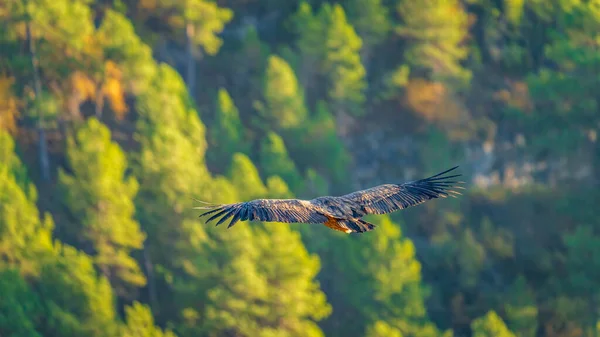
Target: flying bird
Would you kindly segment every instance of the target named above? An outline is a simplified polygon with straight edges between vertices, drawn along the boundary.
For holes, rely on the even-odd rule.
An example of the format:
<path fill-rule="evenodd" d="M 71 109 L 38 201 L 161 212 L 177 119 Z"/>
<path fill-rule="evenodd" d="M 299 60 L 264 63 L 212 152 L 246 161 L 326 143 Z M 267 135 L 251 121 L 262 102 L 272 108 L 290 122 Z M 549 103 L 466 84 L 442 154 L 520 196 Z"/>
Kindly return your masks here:
<path fill-rule="evenodd" d="M 461 194 L 453 189 L 464 189 L 457 185 L 465 182 L 451 180 L 462 175 L 460 174 L 443 176 L 459 167 L 455 167 L 427 178 L 398 184 L 385 184 L 339 196 L 322 196 L 311 200 L 289 199 L 258 199 L 250 201 L 230 204 L 212 204 L 197 200 L 206 205 L 193 208 L 208 210 L 199 217 L 211 215 L 206 221 L 206 224 L 222 216 L 216 224 L 216 227 L 231 218 L 227 228 L 231 227 L 239 221 L 254 221 L 293 223 L 322 224 L 334 230 L 350 233 L 364 233 L 372 230 L 377 226 L 362 219 L 365 215 L 390 213 L 399 210 L 418 205 L 432 199 L 454 197 Z"/>

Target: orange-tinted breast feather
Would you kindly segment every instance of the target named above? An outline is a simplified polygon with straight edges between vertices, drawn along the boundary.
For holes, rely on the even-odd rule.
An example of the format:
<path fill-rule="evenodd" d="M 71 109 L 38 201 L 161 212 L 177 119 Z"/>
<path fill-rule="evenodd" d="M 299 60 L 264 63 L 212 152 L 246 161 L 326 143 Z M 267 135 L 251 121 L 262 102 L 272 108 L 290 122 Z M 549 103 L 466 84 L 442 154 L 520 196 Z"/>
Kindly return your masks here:
<path fill-rule="evenodd" d="M 345 233 L 350 233 L 351 231 L 350 229 L 341 227 L 336 219 L 328 217 L 328 220 L 323 224 L 326 226 L 332 229 L 337 231 L 341 231 Z"/>

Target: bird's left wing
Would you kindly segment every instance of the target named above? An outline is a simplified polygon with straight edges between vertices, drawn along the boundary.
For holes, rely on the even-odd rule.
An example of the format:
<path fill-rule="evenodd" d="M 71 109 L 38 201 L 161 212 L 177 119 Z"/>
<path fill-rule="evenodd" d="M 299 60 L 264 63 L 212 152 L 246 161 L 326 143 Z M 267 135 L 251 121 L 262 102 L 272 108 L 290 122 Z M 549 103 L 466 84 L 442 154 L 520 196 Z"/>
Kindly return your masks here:
<path fill-rule="evenodd" d="M 450 169 L 425 179 L 418 180 L 400 184 L 384 184 L 371 188 L 351 193 L 340 197 L 356 206 L 358 210 L 364 212 L 364 214 L 381 214 L 390 213 L 400 209 L 403 209 L 420 204 L 432 199 L 458 195 L 461 194 L 451 188 L 463 189 L 455 185 L 463 182 L 449 180 L 461 175 L 442 176 L 458 167 L 454 167 Z"/>
<path fill-rule="evenodd" d="M 222 218 L 217 222 L 217 226 L 222 223 L 231 218 L 228 228 L 234 225 L 239 221 L 250 221 L 255 220 L 269 222 L 298 223 L 323 223 L 329 219 L 322 214 L 318 212 L 318 208 L 308 201 L 295 199 L 257 199 L 251 201 L 231 204 L 217 205 L 205 207 L 196 207 L 196 209 L 210 209 L 199 216 L 201 217 L 213 214 L 206 220 L 206 224 L 222 215 Z"/>

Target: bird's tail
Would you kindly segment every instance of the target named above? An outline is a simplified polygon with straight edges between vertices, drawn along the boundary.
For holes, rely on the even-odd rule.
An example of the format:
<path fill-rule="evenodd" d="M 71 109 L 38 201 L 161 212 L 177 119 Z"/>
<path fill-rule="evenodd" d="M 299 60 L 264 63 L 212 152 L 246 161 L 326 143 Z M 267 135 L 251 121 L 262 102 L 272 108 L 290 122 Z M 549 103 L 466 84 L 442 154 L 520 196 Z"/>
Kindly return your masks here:
<path fill-rule="evenodd" d="M 360 233 L 361 233 L 367 232 L 372 230 L 377 226 L 373 224 L 368 222 L 361 219 L 357 219 L 357 223 L 358 223 L 362 230 Z"/>
<path fill-rule="evenodd" d="M 362 233 L 367 232 L 372 230 L 377 226 L 373 224 L 363 220 L 364 219 L 353 219 L 351 220 L 343 220 L 344 225 L 349 229 L 350 229 L 350 233 Z"/>

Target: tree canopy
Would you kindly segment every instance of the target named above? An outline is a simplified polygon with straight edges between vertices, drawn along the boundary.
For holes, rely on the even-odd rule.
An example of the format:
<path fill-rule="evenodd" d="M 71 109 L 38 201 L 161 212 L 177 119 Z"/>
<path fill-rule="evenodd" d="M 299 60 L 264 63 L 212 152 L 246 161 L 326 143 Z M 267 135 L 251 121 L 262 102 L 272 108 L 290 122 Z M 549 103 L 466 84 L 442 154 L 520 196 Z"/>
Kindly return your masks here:
<path fill-rule="evenodd" d="M 409 337 L 491 336 L 558 337 L 596 336 L 600 330 L 600 249 L 600 219 L 597 208 L 600 161 L 600 13 L 598 1 L 382 0 L 309 1 L 114 0 L 0 0 L 0 335 L 38 337 L 328 336 Z M 213 203 L 233 203 L 258 198 L 312 198 L 346 193 L 384 183 L 396 183 L 421 178 L 458 164 L 468 187 L 460 198 L 434 201 L 392 214 L 369 217 L 376 230 L 360 235 L 344 235 L 321 225 L 245 222 L 231 228 L 208 226 L 194 209 L 195 199 Z"/>

